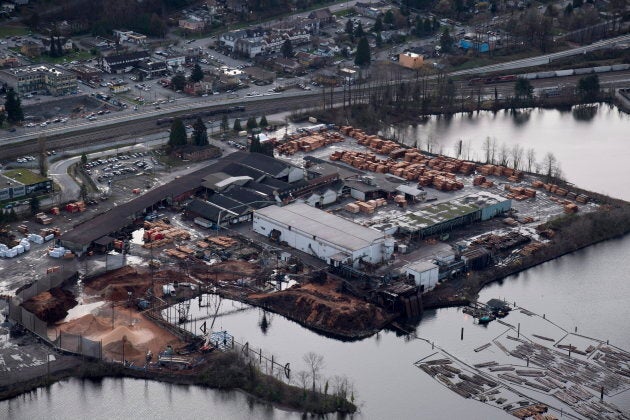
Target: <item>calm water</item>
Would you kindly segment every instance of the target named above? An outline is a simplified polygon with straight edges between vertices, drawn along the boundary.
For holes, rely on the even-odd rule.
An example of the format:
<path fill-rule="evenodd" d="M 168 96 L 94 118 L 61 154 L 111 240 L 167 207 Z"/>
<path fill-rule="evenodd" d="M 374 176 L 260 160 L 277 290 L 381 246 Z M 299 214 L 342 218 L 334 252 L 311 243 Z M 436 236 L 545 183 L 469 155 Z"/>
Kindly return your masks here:
<path fill-rule="evenodd" d="M 283 363 L 290 362 L 294 373 L 303 368 L 302 355 L 311 350 L 322 354 L 325 360 L 324 376 L 346 375 L 354 384 L 356 397 L 361 409 L 360 418 L 373 419 L 458 418 L 476 419 L 511 418 L 499 410 L 457 396 L 413 366 L 413 362 L 431 353 L 431 347 L 423 341 L 407 339 L 386 331 L 362 341 L 349 343 L 322 337 L 277 315 L 271 315 L 269 328 L 265 335 L 259 327 L 261 311 L 254 309 L 219 318 L 217 323 L 242 339 L 273 354 Z M 541 148 L 540 156 L 550 150 L 559 158 L 567 178 L 579 185 L 630 200 L 630 170 L 626 165 L 630 157 L 629 135 L 630 119 L 613 108 L 601 107 L 598 113 L 590 122 L 577 121 L 571 113 L 533 110 L 528 117 L 517 120 L 505 113 L 483 113 L 471 119 L 466 116 L 455 116 L 450 121 L 435 119 L 409 130 L 409 135 L 432 136 L 449 148 L 459 138 L 470 141 L 472 154 L 488 134 L 499 141 L 517 141 L 524 147 Z M 578 328 L 579 333 L 611 340 L 612 344 L 630 349 L 629 307 L 627 303 L 630 292 L 630 236 L 621 239 L 609 241 L 540 266 L 492 285 L 482 291 L 481 298 L 501 297 L 540 313 L 568 329 Z M 297 415 L 252 402 L 239 392 L 226 393 L 192 387 L 175 386 L 136 380 L 105 380 L 98 384 L 72 380 L 0 404 L 0 418 L 119 418 L 127 416 L 234 419 L 301 418 Z M 416 333 L 449 350 L 485 342 L 499 331 L 498 323 L 482 329 L 455 308 L 427 312 Z M 630 412 L 630 395 L 624 395 L 614 402 Z M 465 341 L 459 341 L 459 329 L 465 327 Z"/>

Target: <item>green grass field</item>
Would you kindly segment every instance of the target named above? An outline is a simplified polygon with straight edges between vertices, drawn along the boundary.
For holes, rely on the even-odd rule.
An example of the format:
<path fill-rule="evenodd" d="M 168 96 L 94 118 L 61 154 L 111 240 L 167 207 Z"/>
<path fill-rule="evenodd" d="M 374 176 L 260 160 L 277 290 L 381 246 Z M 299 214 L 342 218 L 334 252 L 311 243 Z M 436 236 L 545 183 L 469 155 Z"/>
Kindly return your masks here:
<path fill-rule="evenodd" d="M 20 36 L 28 34 L 30 31 L 29 29 L 25 27 L 7 26 L 0 26 L 0 38 L 3 38 L 15 36 Z"/>
<path fill-rule="evenodd" d="M 27 169 L 15 169 L 9 170 L 2 173 L 5 177 L 13 179 L 23 184 L 27 185 L 45 181 L 45 178 Z"/>

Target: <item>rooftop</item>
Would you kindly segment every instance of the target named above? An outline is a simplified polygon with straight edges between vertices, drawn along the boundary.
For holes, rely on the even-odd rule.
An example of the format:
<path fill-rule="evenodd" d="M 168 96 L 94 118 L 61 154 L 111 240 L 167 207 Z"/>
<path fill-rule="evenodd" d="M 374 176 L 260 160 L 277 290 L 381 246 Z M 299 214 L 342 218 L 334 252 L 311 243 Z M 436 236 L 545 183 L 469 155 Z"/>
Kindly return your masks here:
<path fill-rule="evenodd" d="M 338 216 L 323 211 L 303 203 L 294 203 L 283 207 L 271 206 L 255 211 L 255 214 L 292 227 L 292 229 L 320 239 L 350 251 L 359 251 L 384 238 L 383 233 L 373 229 L 361 226 Z"/>
<path fill-rule="evenodd" d="M 424 260 L 420 260 L 422 261 L 416 261 L 408 264 L 403 267 L 403 269 L 406 269 L 414 271 L 418 273 L 420 273 L 437 268 L 439 267 L 431 261 Z"/>
<path fill-rule="evenodd" d="M 426 228 L 446 221 L 473 213 L 484 207 L 506 200 L 504 198 L 488 193 L 478 193 L 464 196 L 445 202 L 429 205 L 419 210 L 412 212 L 408 212 L 400 216 L 393 220 L 394 223 L 409 230 L 417 230 Z"/>

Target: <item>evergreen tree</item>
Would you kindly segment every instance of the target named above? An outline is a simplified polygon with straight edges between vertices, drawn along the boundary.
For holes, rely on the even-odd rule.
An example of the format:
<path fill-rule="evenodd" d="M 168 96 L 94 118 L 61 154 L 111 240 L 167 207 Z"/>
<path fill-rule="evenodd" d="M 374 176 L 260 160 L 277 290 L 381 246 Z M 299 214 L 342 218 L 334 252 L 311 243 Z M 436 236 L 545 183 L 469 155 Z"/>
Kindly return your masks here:
<path fill-rule="evenodd" d="M 348 35 L 353 36 L 354 32 L 354 28 L 353 23 L 349 18 L 346 23 L 345 30 L 345 31 Z"/>
<path fill-rule="evenodd" d="M 380 48 L 382 46 L 383 42 L 383 40 L 380 32 L 377 32 L 375 38 L 376 46 Z"/>
<path fill-rule="evenodd" d="M 440 37 L 440 43 L 441 49 L 443 53 L 448 53 L 452 51 L 453 47 L 454 41 L 450 33 L 448 28 L 444 28 L 444 29 Z"/>
<path fill-rule="evenodd" d="M 185 88 L 186 84 L 186 80 L 184 76 L 180 74 L 177 74 L 171 78 L 171 86 L 175 91 L 182 90 Z"/>
<path fill-rule="evenodd" d="M 250 146 L 249 152 L 253 153 L 262 153 L 263 150 L 262 147 L 259 136 L 255 135 L 257 136 L 253 136 Z"/>
<path fill-rule="evenodd" d="M 394 21 L 394 16 L 392 10 L 390 9 L 389 11 L 388 9 L 384 16 L 383 22 L 389 26 L 393 25 Z"/>
<path fill-rule="evenodd" d="M 233 131 L 239 132 L 243 130 L 242 129 L 241 123 L 239 118 L 236 118 L 233 125 Z"/>
<path fill-rule="evenodd" d="M 286 39 L 282 45 L 281 48 L 281 52 L 284 58 L 290 58 L 294 55 L 292 43 L 290 39 Z"/>
<path fill-rule="evenodd" d="M 263 115 L 260 120 L 259 125 L 260 127 L 264 128 L 268 126 L 269 126 L 265 115 Z"/>
<path fill-rule="evenodd" d="M 518 78 L 515 84 L 514 89 L 515 95 L 517 99 L 527 98 L 531 98 L 533 93 L 533 88 L 531 84 L 528 79 L 522 78 Z"/>
<path fill-rule="evenodd" d="M 256 117 L 253 116 L 249 118 L 248 119 L 246 123 L 246 127 L 248 131 L 252 131 L 254 129 L 258 127 L 257 120 L 256 122 Z"/>
<path fill-rule="evenodd" d="M 198 82 L 204 79 L 204 75 L 203 71 L 198 63 L 196 63 L 193 69 L 190 77 L 190 81 L 193 82 Z"/>
<path fill-rule="evenodd" d="M 368 66 L 371 61 L 371 53 L 369 44 L 366 37 L 362 37 L 359 41 L 357 47 L 355 58 L 355 64 L 359 66 Z"/>
<path fill-rule="evenodd" d="M 600 92 L 600 87 L 599 78 L 597 74 L 582 77 L 578 82 L 577 91 L 583 100 L 588 101 L 595 100 Z"/>
<path fill-rule="evenodd" d="M 0 127 L 2 127 L 3 126 L 6 119 L 6 113 L 4 112 L 0 112 Z"/>
<path fill-rule="evenodd" d="M 82 153 L 81 156 L 81 164 L 84 165 L 88 163 L 88 159 L 86 154 L 84 153 Z"/>
<path fill-rule="evenodd" d="M 372 28 L 372 31 L 378 33 L 382 31 L 383 29 L 383 23 L 380 17 L 381 16 L 378 16 Z"/>
<path fill-rule="evenodd" d="M 17 94 L 12 87 L 7 90 L 5 105 L 5 110 L 7 114 L 7 120 L 12 123 L 20 122 L 24 120 L 24 116 L 23 111 L 21 106 L 21 102 Z"/>
<path fill-rule="evenodd" d="M 226 133 L 229 129 L 229 122 L 227 114 L 223 114 L 220 127 L 222 132 Z"/>
<path fill-rule="evenodd" d="M 201 119 L 202 118 L 198 118 L 194 124 L 193 127 L 192 140 L 192 144 L 198 146 L 206 146 L 209 144 L 208 139 L 207 128 Z"/>
<path fill-rule="evenodd" d="M 57 37 L 56 41 L 57 47 L 57 56 L 61 57 L 62 56 L 64 55 L 62 42 L 61 37 Z"/>
<path fill-rule="evenodd" d="M 31 214 L 34 215 L 40 212 L 40 198 L 35 196 L 31 198 L 29 202 L 30 206 Z"/>
<path fill-rule="evenodd" d="M 365 35 L 364 32 L 361 22 L 360 21 L 354 31 L 354 37 L 359 39 L 363 37 Z"/>
<path fill-rule="evenodd" d="M 174 150 L 183 146 L 187 145 L 187 138 L 186 131 L 185 127 L 183 123 L 180 119 L 175 119 L 171 126 L 169 138 L 168 145 L 171 150 Z"/>
<path fill-rule="evenodd" d="M 57 57 L 57 50 L 55 40 L 53 35 L 51 33 L 50 39 L 49 56 L 52 57 Z"/>

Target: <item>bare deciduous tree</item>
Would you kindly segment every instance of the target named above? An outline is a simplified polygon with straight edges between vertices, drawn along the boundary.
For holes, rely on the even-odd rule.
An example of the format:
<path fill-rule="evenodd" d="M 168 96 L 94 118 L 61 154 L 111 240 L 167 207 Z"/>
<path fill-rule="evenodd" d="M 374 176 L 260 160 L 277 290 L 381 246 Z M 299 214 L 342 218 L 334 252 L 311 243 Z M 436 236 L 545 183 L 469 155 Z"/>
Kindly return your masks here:
<path fill-rule="evenodd" d="M 503 166 L 507 166 L 509 161 L 510 155 L 510 151 L 508 147 L 505 143 L 502 143 L 498 154 L 499 164 Z"/>
<path fill-rule="evenodd" d="M 486 164 L 491 163 L 491 154 L 492 142 L 491 137 L 487 136 L 484 141 L 482 145 L 482 149 L 485 155 L 485 162 Z"/>
<path fill-rule="evenodd" d="M 512 165 L 513 169 L 517 170 L 520 169 L 521 162 L 523 157 L 524 149 L 518 143 L 513 145 L 511 151 Z"/>
<path fill-rule="evenodd" d="M 526 155 L 527 164 L 527 168 L 528 172 L 531 172 L 535 165 L 536 156 L 535 149 L 530 147 L 527 151 L 527 157 Z"/>
<path fill-rule="evenodd" d="M 324 364 L 324 359 L 322 355 L 312 352 L 310 352 L 304 355 L 303 359 L 309 368 L 310 372 L 310 376 L 312 380 L 312 386 L 313 392 L 315 392 L 316 382 L 319 377 L 319 371 L 323 368 Z"/>

